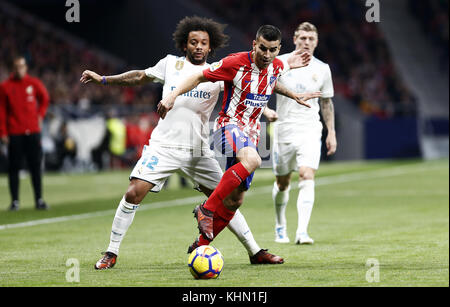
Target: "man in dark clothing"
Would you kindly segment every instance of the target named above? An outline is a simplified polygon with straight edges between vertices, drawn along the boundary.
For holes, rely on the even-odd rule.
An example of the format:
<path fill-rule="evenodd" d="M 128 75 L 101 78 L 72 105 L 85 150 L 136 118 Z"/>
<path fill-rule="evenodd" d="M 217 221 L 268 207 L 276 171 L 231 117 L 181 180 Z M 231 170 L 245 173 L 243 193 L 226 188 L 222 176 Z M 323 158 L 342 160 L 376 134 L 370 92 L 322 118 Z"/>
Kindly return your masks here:
<path fill-rule="evenodd" d="M 27 74 L 27 64 L 24 57 L 15 57 L 12 63 L 12 73 L 8 79 L 0 84 L 0 138 L 1 142 L 8 145 L 8 158 L 9 162 L 8 171 L 9 186 L 12 202 L 9 210 L 19 210 L 19 171 L 22 165 L 23 159 L 25 156 L 31 176 L 34 191 L 35 203 L 36 209 L 48 209 L 47 205 L 42 198 L 42 171 L 41 167 L 43 154 L 41 144 L 41 124 L 46 112 L 49 101 L 49 96 L 47 91 L 41 81 Z"/>

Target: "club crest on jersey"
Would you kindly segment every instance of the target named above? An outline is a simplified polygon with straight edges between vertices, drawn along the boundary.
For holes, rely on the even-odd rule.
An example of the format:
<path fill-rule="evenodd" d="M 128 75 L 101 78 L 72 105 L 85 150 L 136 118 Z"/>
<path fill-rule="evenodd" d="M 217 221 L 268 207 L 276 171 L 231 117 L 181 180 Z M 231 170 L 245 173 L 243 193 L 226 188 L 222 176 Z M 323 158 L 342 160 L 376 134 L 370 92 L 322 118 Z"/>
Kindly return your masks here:
<path fill-rule="evenodd" d="M 29 95 L 33 94 L 33 87 L 34 86 L 30 85 L 26 88 L 26 93 Z"/>
<path fill-rule="evenodd" d="M 297 83 L 296 86 L 296 92 L 301 93 L 306 92 L 306 88 L 303 84 Z"/>
<path fill-rule="evenodd" d="M 277 80 L 277 77 L 275 76 L 271 76 L 270 79 L 269 83 L 272 87 L 273 83 Z"/>
<path fill-rule="evenodd" d="M 212 72 L 213 72 L 221 67 L 223 63 L 223 60 L 218 61 L 220 62 L 216 62 L 212 64 L 211 63 L 210 70 Z"/>
<path fill-rule="evenodd" d="M 313 74 L 312 78 L 314 82 L 317 82 L 318 81 L 318 77 L 317 74 Z"/>
<path fill-rule="evenodd" d="M 184 61 L 180 60 L 179 59 L 176 63 L 175 67 L 178 71 L 179 70 L 183 69 L 184 65 Z"/>

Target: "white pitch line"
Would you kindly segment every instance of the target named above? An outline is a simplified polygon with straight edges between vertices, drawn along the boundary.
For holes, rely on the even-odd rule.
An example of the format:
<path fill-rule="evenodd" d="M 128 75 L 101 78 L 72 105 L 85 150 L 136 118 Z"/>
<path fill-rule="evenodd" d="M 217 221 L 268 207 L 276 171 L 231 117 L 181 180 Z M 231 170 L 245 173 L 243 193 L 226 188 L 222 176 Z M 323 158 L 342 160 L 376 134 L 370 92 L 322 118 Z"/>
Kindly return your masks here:
<path fill-rule="evenodd" d="M 65 216 L 43 219 L 36 220 L 12 224 L 8 224 L 0 225 L 0 230 L 28 227 L 33 226 L 47 224 L 70 221 L 110 215 L 113 215 L 116 211 L 116 209 L 109 209 L 111 210 L 106 210 L 89 213 Z M 172 200 L 166 201 L 162 201 L 149 204 L 145 204 L 140 206 L 139 211 L 143 211 L 165 207 L 173 207 L 196 203 L 201 201 L 206 198 L 203 196 L 192 197 Z"/>
<path fill-rule="evenodd" d="M 428 171 L 439 169 L 438 167 L 430 167 L 410 168 L 412 165 L 407 165 L 398 167 L 369 171 L 340 175 L 330 176 L 316 179 L 316 186 L 319 186 L 371 179 L 375 179 Z M 109 209 L 111 210 L 106 210 L 88 213 L 73 215 L 42 219 L 18 223 L 0 225 L 0 230 L 29 227 L 34 226 L 62 222 L 85 219 L 110 215 L 114 214 L 117 209 Z M 163 201 L 141 205 L 138 211 L 143 211 L 164 208 L 191 205 L 199 203 L 205 199 L 203 195 L 199 196 Z M 247 192 L 245 196 L 259 195 L 264 193 L 268 193 L 272 191 L 273 185 L 269 185 L 255 188 Z M 296 182 L 293 182 L 293 189 L 297 188 Z"/>
<path fill-rule="evenodd" d="M 351 173 L 347 174 L 339 175 L 334 175 L 315 179 L 315 186 L 322 186 L 326 185 L 344 183 L 365 180 L 377 179 L 402 175 L 413 173 L 431 171 L 442 168 L 437 166 L 429 167 L 425 167 L 420 164 L 420 168 L 409 168 L 415 165 L 406 165 L 397 167 L 380 169 L 368 171 Z M 271 192 L 273 187 L 272 185 L 253 189 L 249 191 L 246 195 L 265 193 Z M 298 182 L 291 182 L 292 189 L 298 188 Z"/>

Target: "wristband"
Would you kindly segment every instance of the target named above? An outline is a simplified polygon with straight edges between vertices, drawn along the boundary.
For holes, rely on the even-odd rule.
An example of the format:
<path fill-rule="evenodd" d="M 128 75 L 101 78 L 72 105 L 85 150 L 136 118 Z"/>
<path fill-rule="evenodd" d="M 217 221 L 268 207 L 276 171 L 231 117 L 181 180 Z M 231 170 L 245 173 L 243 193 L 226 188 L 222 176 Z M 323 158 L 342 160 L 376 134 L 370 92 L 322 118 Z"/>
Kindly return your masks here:
<path fill-rule="evenodd" d="M 103 76 L 102 77 L 101 83 L 104 85 L 108 84 L 107 83 L 106 78 L 107 77 Z"/>

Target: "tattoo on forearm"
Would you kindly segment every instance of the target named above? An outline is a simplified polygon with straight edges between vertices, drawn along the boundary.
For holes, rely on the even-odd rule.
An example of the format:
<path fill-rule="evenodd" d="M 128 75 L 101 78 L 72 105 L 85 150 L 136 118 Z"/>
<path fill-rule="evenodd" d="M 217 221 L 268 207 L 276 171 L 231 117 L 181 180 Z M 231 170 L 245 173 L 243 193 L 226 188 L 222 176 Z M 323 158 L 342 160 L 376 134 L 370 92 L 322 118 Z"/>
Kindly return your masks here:
<path fill-rule="evenodd" d="M 334 105 L 331 99 L 329 98 L 320 99 L 323 118 L 328 130 L 334 130 L 335 128 L 335 122 Z"/>
<path fill-rule="evenodd" d="M 141 84 L 143 79 L 142 76 L 142 72 L 137 70 L 133 70 L 133 71 L 126 72 L 118 75 L 108 77 L 108 83 L 112 84 L 121 85 L 137 85 Z"/>

